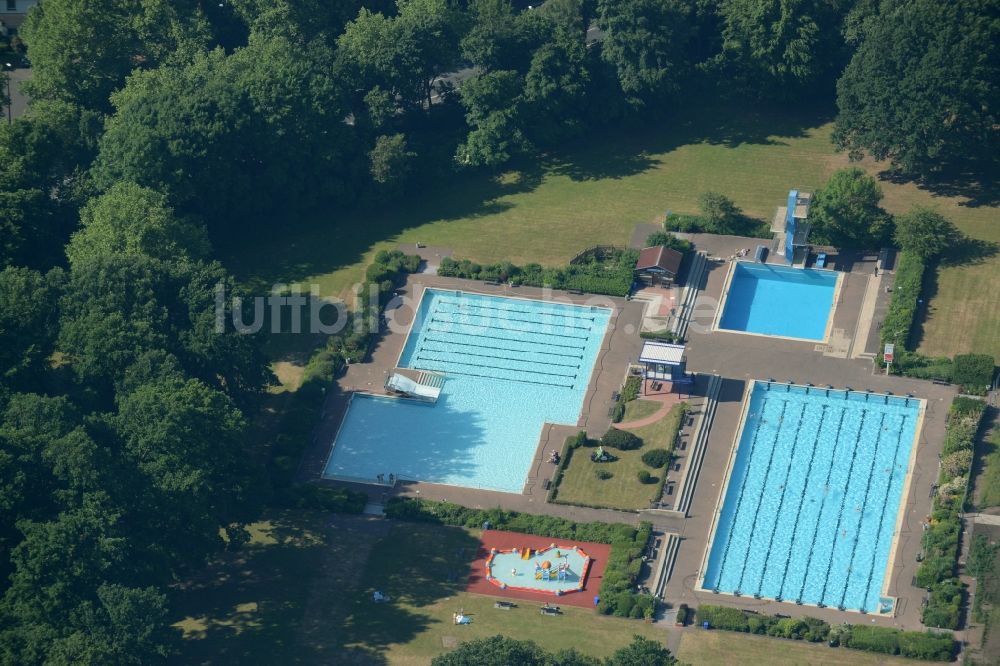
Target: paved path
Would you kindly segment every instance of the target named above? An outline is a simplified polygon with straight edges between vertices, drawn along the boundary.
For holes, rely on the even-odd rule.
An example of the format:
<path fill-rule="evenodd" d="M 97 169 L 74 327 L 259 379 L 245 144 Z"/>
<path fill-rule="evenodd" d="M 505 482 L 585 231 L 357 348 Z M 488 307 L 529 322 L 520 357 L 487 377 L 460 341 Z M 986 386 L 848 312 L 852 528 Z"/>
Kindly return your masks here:
<path fill-rule="evenodd" d="M 965 517 L 972 520 L 977 523 L 998 526 L 1000 526 L 1000 515 L 996 515 L 979 513 L 968 513 Z"/>

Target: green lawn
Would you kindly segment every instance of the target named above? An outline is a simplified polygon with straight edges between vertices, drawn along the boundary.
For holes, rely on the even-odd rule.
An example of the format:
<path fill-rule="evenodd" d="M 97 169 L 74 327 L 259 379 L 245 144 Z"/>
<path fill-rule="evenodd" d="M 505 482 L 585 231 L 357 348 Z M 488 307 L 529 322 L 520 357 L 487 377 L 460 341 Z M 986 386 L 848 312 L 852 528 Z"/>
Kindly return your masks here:
<path fill-rule="evenodd" d="M 564 472 L 558 487 L 557 499 L 561 502 L 628 510 L 646 509 L 657 492 L 658 485 L 654 483 L 641 484 L 636 476 L 639 470 L 649 471 L 658 480 L 667 471 L 663 469 L 653 470 L 642 462 L 641 457 L 644 452 L 653 448 L 670 448 L 678 429 L 681 413 L 680 405 L 676 405 L 660 420 L 652 424 L 631 430 L 645 442 L 640 449 L 632 451 L 607 450 L 619 459 L 609 463 L 594 463 L 590 459 L 593 448 L 584 446 L 575 451 Z M 612 478 L 603 480 L 597 478 L 595 473 L 599 468 L 613 473 Z"/>
<path fill-rule="evenodd" d="M 694 212 L 698 194 L 712 188 L 729 196 L 749 215 L 768 221 L 791 187 L 811 190 L 822 184 L 833 170 L 848 165 L 846 156 L 835 152 L 830 141 L 832 112 L 819 113 L 790 109 L 761 112 L 747 107 L 681 108 L 671 120 L 628 128 L 602 129 L 581 141 L 497 175 L 479 172 L 460 175 L 376 211 L 346 213 L 335 208 L 314 219 L 283 222 L 280 237 L 241 238 L 238 245 L 219 248 L 231 268 L 256 291 L 278 282 L 315 282 L 324 296 L 348 296 L 350 285 L 362 279 L 364 268 L 378 249 L 414 242 L 448 246 L 459 256 L 481 261 L 563 263 L 584 247 L 600 243 L 626 244 L 635 225 L 661 219 L 665 210 Z M 932 289 L 927 322 L 919 339 L 921 352 L 935 355 L 975 350 L 1000 356 L 1000 254 L 978 263 L 943 268 Z M 885 205 L 893 213 L 905 212 L 914 203 L 935 205 L 974 238 L 1000 243 L 997 206 L 972 206 L 962 196 L 937 196 L 914 185 L 883 182 Z M 862 165 L 875 174 L 882 166 L 866 160 Z M 279 349 L 275 360 L 287 360 Z"/>
<path fill-rule="evenodd" d="M 978 472 L 974 478 L 973 500 L 977 508 L 981 510 L 992 507 L 1000 506 L 1000 424 L 994 423 L 991 431 L 976 443 L 976 452 Z"/>
<path fill-rule="evenodd" d="M 722 631 L 706 631 L 690 628 L 684 630 L 677 656 L 682 661 L 693 666 L 715 666 L 723 664 L 765 664 L 772 666 L 898 666 L 922 664 L 926 662 L 842 648 L 832 649 L 822 643 L 818 644 Z"/>
<path fill-rule="evenodd" d="M 456 528 L 399 523 L 358 516 L 337 516 L 299 511 L 277 514 L 251 527 L 255 539 L 239 553 L 229 554 L 174 589 L 171 600 L 180 647 L 176 664 L 286 663 L 307 664 L 427 664 L 431 658 L 463 640 L 501 634 L 535 641 L 549 649 L 575 648 L 601 657 L 628 643 L 634 633 L 662 640 L 665 630 L 640 622 L 601 616 L 588 609 L 565 608 L 565 616 L 541 618 L 530 602 L 510 611 L 493 609 L 494 598 L 464 593 L 469 563 L 478 545 L 478 532 Z M 455 627 L 451 615 L 461 608 L 474 619 L 471 625 Z M 376 589 L 392 596 L 392 603 L 374 604 L 370 597 Z"/>
<path fill-rule="evenodd" d="M 660 409 L 661 403 L 653 401 L 637 399 L 626 403 L 624 416 L 622 422 L 624 423 L 645 418 L 654 414 Z"/>

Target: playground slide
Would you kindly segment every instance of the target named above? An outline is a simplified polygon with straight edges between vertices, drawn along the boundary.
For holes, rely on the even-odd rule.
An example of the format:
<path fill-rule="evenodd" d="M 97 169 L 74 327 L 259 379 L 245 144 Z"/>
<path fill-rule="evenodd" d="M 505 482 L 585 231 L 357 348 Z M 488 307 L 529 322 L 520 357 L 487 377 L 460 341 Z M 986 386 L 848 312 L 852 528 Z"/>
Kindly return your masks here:
<path fill-rule="evenodd" d="M 521 551 L 521 558 L 522 560 L 526 560 L 530 559 L 531 555 L 531 550 L 530 548 L 526 548 Z"/>
<path fill-rule="evenodd" d="M 537 580 L 541 580 L 542 578 L 542 571 L 540 570 L 535 572 L 535 579 Z"/>

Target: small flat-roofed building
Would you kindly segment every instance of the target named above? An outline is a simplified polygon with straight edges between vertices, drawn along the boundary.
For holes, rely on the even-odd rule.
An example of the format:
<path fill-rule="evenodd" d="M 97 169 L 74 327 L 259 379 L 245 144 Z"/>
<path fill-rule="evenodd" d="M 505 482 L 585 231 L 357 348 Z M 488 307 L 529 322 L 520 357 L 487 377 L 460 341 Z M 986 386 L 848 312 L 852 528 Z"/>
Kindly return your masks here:
<path fill-rule="evenodd" d="M 665 284 L 672 284 L 679 273 L 683 257 L 682 253 L 674 249 L 663 246 L 657 246 L 641 249 L 636 265 L 636 274 L 639 279 L 650 285 Z"/>
<path fill-rule="evenodd" d="M 693 382 L 693 377 L 689 376 L 686 371 L 685 345 L 653 340 L 645 340 L 638 361 L 643 367 L 643 375 L 646 382 L 654 381 L 669 382 L 673 384 L 685 384 Z"/>

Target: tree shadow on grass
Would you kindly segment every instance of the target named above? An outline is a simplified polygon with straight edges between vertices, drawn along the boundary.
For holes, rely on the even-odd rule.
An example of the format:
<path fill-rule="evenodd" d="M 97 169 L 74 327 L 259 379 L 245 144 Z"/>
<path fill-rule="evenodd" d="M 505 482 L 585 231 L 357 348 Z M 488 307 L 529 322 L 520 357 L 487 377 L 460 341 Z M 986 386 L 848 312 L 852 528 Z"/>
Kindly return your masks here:
<path fill-rule="evenodd" d="M 659 165 L 660 161 L 650 156 L 671 152 L 685 145 L 705 144 L 736 148 L 745 145 L 787 145 L 787 139 L 802 138 L 810 131 L 832 120 L 833 112 L 827 107 L 799 108 L 792 114 L 784 107 L 764 106 L 734 111 L 732 106 L 716 102 L 703 105 L 683 107 L 658 119 L 630 123 L 615 127 L 599 128 L 576 140 L 549 152 L 542 162 L 547 171 L 579 181 L 623 178 L 641 173 Z"/>
<path fill-rule="evenodd" d="M 479 546 L 479 541 L 464 529 L 431 525 L 394 523 L 388 535 L 376 543 L 360 576 L 358 588 L 347 603 L 347 613 L 339 624 L 342 645 L 349 647 L 363 645 L 375 654 L 382 655 L 389 646 L 410 643 L 433 626 L 436 621 L 417 611 L 463 592 L 467 584 L 470 564 Z M 376 590 L 388 594 L 392 600 L 387 603 L 373 603 L 372 596 Z"/>
<path fill-rule="evenodd" d="M 774 145 L 801 136 L 831 120 L 831 109 L 773 108 L 739 109 L 714 101 L 701 105 L 679 106 L 677 111 L 661 119 L 590 130 L 588 136 L 555 148 L 544 155 L 514 161 L 502 175 L 483 171 L 449 174 L 441 168 L 402 198 L 368 208 L 340 209 L 335 201 L 309 215 L 281 221 L 241 238 L 214 239 L 228 267 L 260 294 L 276 282 L 292 282 L 357 264 L 377 243 L 395 241 L 403 232 L 433 222 L 487 219 L 507 211 L 515 205 L 507 197 L 534 191 L 547 175 L 564 175 L 575 181 L 625 178 L 655 168 L 660 162 L 654 155 L 667 153 L 685 145 L 706 143 L 734 148 L 745 144 Z M 516 178 L 509 171 L 517 169 Z"/>
<path fill-rule="evenodd" d="M 947 249 L 941 258 L 940 265 L 945 266 L 974 265 L 993 257 L 1000 251 L 1000 245 L 994 242 L 969 237 L 963 235 Z"/>
<path fill-rule="evenodd" d="M 886 169 L 878 174 L 881 180 L 897 184 L 914 184 L 919 188 L 938 196 L 961 198 L 966 199 L 958 205 L 974 208 L 984 206 L 995 206 L 1000 204 L 1000 164 L 995 163 L 977 165 L 963 170 L 950 170 L 924 177 L 908 175 L 893 169 Z"/>

